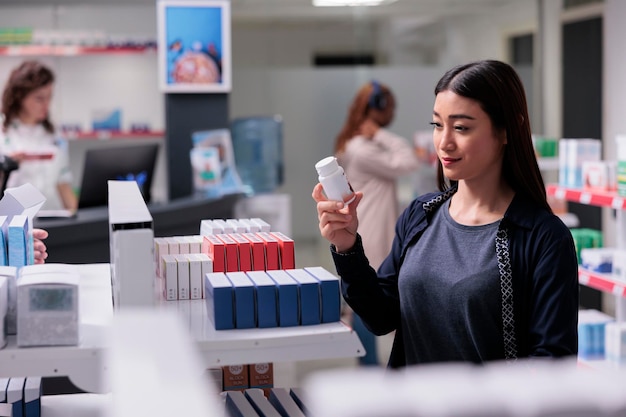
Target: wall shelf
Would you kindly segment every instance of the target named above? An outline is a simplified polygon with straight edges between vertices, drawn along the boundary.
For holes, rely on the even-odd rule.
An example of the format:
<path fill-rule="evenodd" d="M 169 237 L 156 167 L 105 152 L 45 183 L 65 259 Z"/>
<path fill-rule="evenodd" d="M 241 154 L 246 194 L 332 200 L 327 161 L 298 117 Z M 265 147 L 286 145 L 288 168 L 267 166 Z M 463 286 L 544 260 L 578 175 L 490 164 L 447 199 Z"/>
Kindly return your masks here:
<path fill-rule="evenodd" d="M 564 199 L 571 202 L 601 207 L 608 207 L 620 210 L 626 210 L 626 197 L 618 195 L 616 191 L 609 191 L 593 190 L 569 188 L 551 184 L 546 185 L 546 191 L 549 196 L 553 196 L 560 199 Z"/>
<path fill-rule="evenodd" d="M 156 52 L 156 47 L 136 46 L 138 47 L 93 47 L 74 45 L 9 45 L 5 46 L 0 46 L 0 56 L 65 56 L 69 57 L 73 56 L 90 55 L 125 54 L 137 54 L 152 53 Z"/>
<path fill-rule="evenodd" d="M 613 278 L 612 274 L 605 274 L 587 270 L 579 266 L 579 280 L 580 284 L 605 292 L 613 294 L 620 297 L 626 297 L 626 282 L 619 281 Z"/>

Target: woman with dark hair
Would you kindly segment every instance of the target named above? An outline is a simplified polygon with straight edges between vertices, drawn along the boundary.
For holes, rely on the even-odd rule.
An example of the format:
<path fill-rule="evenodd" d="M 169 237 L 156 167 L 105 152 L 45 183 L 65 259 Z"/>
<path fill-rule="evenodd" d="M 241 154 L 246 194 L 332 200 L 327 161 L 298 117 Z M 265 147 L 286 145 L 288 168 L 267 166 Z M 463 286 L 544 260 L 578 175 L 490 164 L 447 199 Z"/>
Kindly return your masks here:
<path fill-rule="evenodd" d="M 358 231 L 363 238 L 364 250 L 372 267 L 377 269 L 390 251 L 394 236 L 394 225 L 400 212 L 398 198 L 397 181 L 401 176 L 409 174 L 418 168 L 418 162 L 414 149 L 408 140 L 393 133 L 387 129 L 395 115 L 395 98 L 389 87 L 376 81 L 371 81 L 362 86 L 356 94 L 349 109 L 345 123 L 336 139 L 335 154 L 353 188 L 362 191 L 364 196 L 357 209 L 360 221 Z M 353 326 L 359 335 L 366 349 L 366 355 L 360 358 L 360 363 L 364 365 L 378 364 L 376 338 L 363 325 L 358 316 L 353 316 Z"/>
<path fill-rule="evenodd" d="M 52 70 L 37 61 L 25 61 L 11 72 L 2 95 L 2 127 L 0 131 L 0 153 L 9 156 L 19 164 L 18 169 L 11 172 L 6 187 L 15 187 L 29 182 L 47 197 L 43 209 L 62 209 L 77 210 L 77 198 L 71 187 L 72 176 L 68 166 L 69 162 L 67 144 L 55 136 L 55 131 L 49 115 L 49 109 L 52 98 L 55 78 Z"/>
<path fill-rule="evenodd" d="M 364 195 L 360 190 L 351 205 L 325 199 L 319 183 L 314 189 L 321 235 L 331 242 L 331 251 L 342 285 L 343 297 L 373 333 L 381 335 L 396 330 L 389 367 L 448 361 L 482 362 L 534 357 L 564 357 L 577 354 L 578 281 L 576 253 L 571 233 L 547 204 L 545 190 L 534 154 L 524 88 L 514 69 L 501 61 L 484 60 L 452 68 L 437 82 L 432 120 L 434 145 L 438 155 L 439 191 L 416 198 L 398 219 L 393 247 L 377 272 L 369 266 L 358 229 L 357 207 Z"/>

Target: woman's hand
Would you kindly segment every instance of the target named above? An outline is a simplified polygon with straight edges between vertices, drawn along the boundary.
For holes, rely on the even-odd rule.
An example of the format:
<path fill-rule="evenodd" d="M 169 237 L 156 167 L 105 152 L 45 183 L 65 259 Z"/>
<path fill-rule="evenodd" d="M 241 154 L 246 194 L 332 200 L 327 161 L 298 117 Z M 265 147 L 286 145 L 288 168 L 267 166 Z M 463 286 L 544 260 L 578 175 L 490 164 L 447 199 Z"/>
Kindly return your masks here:
<path fill-rule="evenodd" d="M 43 240 L 48 237 L 48 232 L 43 229 L 33 228 L 34 250 L 34 254 L 35 264 L 43 264 L 48 256 L 46 246 Z"/>
<path fill-rule="evenodd" d="M 356 209 L 363 195 L 362 192 L 356 192 L 356 197 L 353 202 L 346 206 L 344 203 L 340 202 L 327 200 L 323 193 L 323 189 L 322 185 L 318 183 L 314 188 L 312 195 L 313 199 L 317 202 L 317 208 L 319 224 L 319 228 L 322 236 L 335 246 L 337 252 L 344 252 L 353 247 L 356 241 L 356 234 L 358 226 L 358 219 L 356 213 Z"/>

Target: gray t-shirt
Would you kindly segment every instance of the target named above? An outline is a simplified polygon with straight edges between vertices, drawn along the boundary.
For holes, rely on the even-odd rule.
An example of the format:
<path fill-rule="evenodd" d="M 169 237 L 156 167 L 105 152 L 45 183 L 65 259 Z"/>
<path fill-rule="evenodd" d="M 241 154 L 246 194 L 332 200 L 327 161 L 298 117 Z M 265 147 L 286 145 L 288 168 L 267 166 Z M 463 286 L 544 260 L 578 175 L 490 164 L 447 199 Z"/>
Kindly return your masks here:
<path fill-rule="evenodd" d="M 449 204 L 445 204 L 436 211 L 430 224 L 416 244 L 409 248 L 399 274 L 399 288 L 402 326 L 407 364 L 441 361 L 466 361 L 478 363 L 503 357 L 502 300 L 495 244 L 499 221 L 487 225 L 473 226 L 460 225 L 449 216 Z"/>

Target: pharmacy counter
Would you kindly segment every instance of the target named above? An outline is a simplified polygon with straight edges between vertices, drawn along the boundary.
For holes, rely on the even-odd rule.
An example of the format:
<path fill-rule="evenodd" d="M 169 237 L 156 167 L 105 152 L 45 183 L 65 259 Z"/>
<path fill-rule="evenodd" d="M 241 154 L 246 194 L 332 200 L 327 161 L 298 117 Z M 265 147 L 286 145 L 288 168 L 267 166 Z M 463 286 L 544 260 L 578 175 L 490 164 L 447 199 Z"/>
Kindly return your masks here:
<path fill-rule="evenodd" d="M 109 262 L 109 244 L 108 207 L 97 207 L 95 208 L 81 209 L 74 218 L 45 219 L 35 219 L 34 226 L 45 229 L 50 233 L 46 241 L 49 256 L 46 262 L 67 263 L 77 264 Z M 200 220 L 212 218 L 232 218 L 234 214 L 234 207 L 237 201 L 242 198 L 244 194 L 231 194 L 218 199 L 210 199 L 194 197 L 183 198 L 164 203 L 147 205 L 153 218 L 155 237 L 199 234 Z"/>

